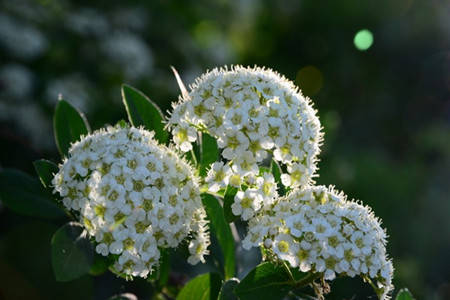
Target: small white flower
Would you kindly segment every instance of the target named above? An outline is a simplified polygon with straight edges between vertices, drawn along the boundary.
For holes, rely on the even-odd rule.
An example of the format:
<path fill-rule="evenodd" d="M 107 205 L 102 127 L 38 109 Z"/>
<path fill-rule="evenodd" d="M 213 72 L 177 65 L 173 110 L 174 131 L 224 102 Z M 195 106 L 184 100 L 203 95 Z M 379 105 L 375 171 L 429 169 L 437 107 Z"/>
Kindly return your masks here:
<path fill-rule="evenodd" d="M 257 177 L 256 180 L 256 185 L 259 192 L 262 197 L 263 197 L 265 205 L 270 204 L 271 204 L 276 197 L 278 197 L 277 186 L 277 184 L 274 177 L 271 173 L 264 173 L 261 177 Z"/>
<path fill-rule="evenodd" d="M 209 183 L 208 189 L 212 192 L 217 192 L 219 189 L 224 188 L 229 184 L 229 180 L 231 173 L 231 169 L 229 165 L 224 165 L 224 163 L 222 162 L 216 162 L 211 165 L 210 171 L 209 169 L 206 179 L 205 177 L 205 182 Z"/>
<path fill-rule="evenodd" d="M 279 258 L 288 262 L 293 267 L 297 267 L 298 263 L 297 254 L 299 250 L 299 244 L 293 238 L 293 237 L 287 234 L 280 234 L 275 237 L 271 246 L 275 254 L 277 254 Z"/>
<path fill-rule="evenodd" d="M 222 152 L 222 156 L 227 159 L 230 160 L 236 159 L 241 157 L 243 153 L 247 150 L 250 144 L 249 138 L 245 134 L 239 131 L 226 130 L 225 135 L 221 138 L 217 140 L 219 148 L 224 148 Z"/>
<path fill-rule="evenodd" d="M 184 126 L 175 128 L 172 133 L 173 135 L 173 141 L 174 141 L 176 145 L 178 145 L 181 151 L 186 152 L 190 151 L 192 149 L 192 145 L 191 143 L 196 141 L 197 137 L 196 132 L 194 128 L 188 125 Z"/>
<path fill-rule="evenodd" d="M 248 189 L 244 192 L 239 190 L 234 198 L 234 202 L 231 206 L 233 214 L 237 216 L 241 215 L 243 220 L 249 220 L 261 206 L 261 202 L 260 195 L 254 190 Z"/>

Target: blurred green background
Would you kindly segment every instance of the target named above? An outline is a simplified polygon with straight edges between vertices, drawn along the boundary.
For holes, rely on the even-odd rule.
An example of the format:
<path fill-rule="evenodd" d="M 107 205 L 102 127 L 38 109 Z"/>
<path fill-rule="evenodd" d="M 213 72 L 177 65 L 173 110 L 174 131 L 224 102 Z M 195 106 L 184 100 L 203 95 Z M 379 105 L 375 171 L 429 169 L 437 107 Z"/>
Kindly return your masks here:
<path fill-rule="evenodd" d="M 94 129 L 126 118 L 120 95 L 120 85 L 125 82 L 141 90 L 166 111 L 180 94 L 170 67 L 174 65 L 187 85 L 207 70 L 218 66 L 235 64 L 264 66 L 274 69 L 294 81 L 313 101 L 324 127 L 325 137 L 317 183 L 334 185 L 352 198 L 359 199 L 373 208 L 389 235 L 388 252 L 394 261 L 396 290 L 406 285 L 418 299 L 450 299 L 450 2 L 443 0 L 350 1 L 246 0 L 171 1 L 167 0 L 139 1 L 1 0 L 0 5 L 0 168 L 14 167 L 33 174 L 32 161 L 43 157 L 59 161 L 53 140 L 52 114 L 59 94 L 85 113 Z M 105 299 L 118 292 L 134 292 L 142 299 L 147 299 L 151 293 L 143 281 L 125 282 L 110 274 L 94 277 L 84 277 L 71 283 L 57 283 L 51 270 L 50 241 L 52 233 L 68 219 L 46 220 L 21 216 L 0 205 L 0 299 Z M 354 280 L 336 280 L 331 289 L 343 292 L 329 298 L 363 299 L 365 286 Z"/>

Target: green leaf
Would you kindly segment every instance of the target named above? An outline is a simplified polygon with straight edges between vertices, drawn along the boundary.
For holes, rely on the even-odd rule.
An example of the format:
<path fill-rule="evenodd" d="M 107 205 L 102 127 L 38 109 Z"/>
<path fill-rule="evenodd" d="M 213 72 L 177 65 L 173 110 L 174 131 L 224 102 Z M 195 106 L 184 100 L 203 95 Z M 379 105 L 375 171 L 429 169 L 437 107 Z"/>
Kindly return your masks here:
<path fill-rule="evenodd" d="M 218 273 L 206 273 L 196 277 L 188 282 L 182 289 L 178 295 L 177 294 L 176 300 L 216 300 L 220 291 L 221 285 L 221 279 Z"/>
<path fill-rule="evenodd" d="M 97 253 L 95 253 L 94 256 L 93 262 L 89 271 L 90 276 L 91 275 L 98 276 L 103 274 L 107 271 L 109 267 L 109 263 L 108 258 L 104 256 Z"/>
<path fill-rule="evenodd" d="M 277 266 L 267 262 L 259 265 L 254 269 L 238 284 L 234 290 L 234 293 L 242 300 L 265 299 L 269 299 L 273 300 L 282 299 L 289 293 L 292 282 L 289 275 L 281 265 Z"/>
<path fill-rule="evenodd" d="M 279 195 L 280 196 L 284 196 L 286 193 L 286 191 L 281 181 L 281 177 L 282 171 L 280 166 L 273 158 L 271 161 L 271 171 L 276 183 L 277 183 L 278 188 L 277 188 Z"/>
<path fill-rule="evenodd" d="M 211 230 L 216 236 L 219 242 L 224 258 L 224 268 L 225 280 L 235 276 L 235 245 L 234 240 L 230 226 L 225 220 L 222 208 L 219 202 L 214 196 L 207 194 L 202 194 L 202 201 L 204 206 L 207 213 L 208 218 L 212 226 Z"/>
<path fill-rule="evenodd" d="M 234 202 L 234 198 L 237 193 L 238 189 L 234 187 L 230 186 L 228 186 L 225 193 L 223 203 L 223 211 L 226 222 L 230 223 L 234 222 L 239 219 L 239 216 L 235 216 L 232 212 L 232 210 L 231 206 Z"/>
<path fill-rule="evenodd" d="M 122 119 L 120 120 L 117 122 L 116 122 L 115 126 L 117 126 L 121 128 L 127 128 L 127 126 L 129 126 L 128 122 Z"/>
<path fill-rule="evenodd" d="M 187 239 L 183 239 L 185 240 L 182 240 L 175 250 L 175 251 L 182 259 L 186 260 L 188 259 L 190 255 L 189 248 L 189 242 Z"/>
<path fill-rule="evenodd" d="M 162 288 L 166 286 L 168 282 L 170 273 L 170 258 L 169 251 L 166 249 L 160 249 L 160 253 L 161 255 L 159 259 L 159 265 L 156 267 L 154 267 L 154 270 L 147 278 L 148 281 L 152 282 L 156 281 L 158 286 Z"/>
<path fill-rule="evenodd" d="M 398 293 L 396 297 L 396 300 L 414 300 L 414 298 L 410 292 L 407 288 L 402 288 Z"/>
<path fill-rule="evenodd" d="M 155 131 L 155 137 L 160 143 L 164 144 L 168 141 L 169 133 L 164 128 L 164 115 L 158 106 L 139 90 L 127 85 L 122 85 L 122 97 L 128 116 L 128 118 L 131 124 L 136 127 L 143 126 L 147 129 Z"/>
<path fill-rule="evenodd" d="M 201 137 L 201 150 L 200 171 L 200 175 L 204 177 L 207 173 L 207 169 L 209 168 L 211 164 L 217 161 L 219 157 L 219 150 L 218 148 L 216 139 L 208 134 L 202 132 Z"/>
<path fill-rule="evenodd" d="M 271 173 L 271 170 L 266 167 L 262 166 L 260 166 L 259 169 L 259 174 L 261 175 L 267 173 Z"/>
<path fill-rule="evenodd" d="M 24 172 L 14 169 L 3 169 L 0 173 L 0 197 L 5 205 L 9 208 L 18 213 L 30 216 L 40 217 L 50 219 L 55 219 L 64 215 L 63 210 L 60 209 L 57 204 L 53 202 L 54 199 L 50 192 L 44 188 L 37 178 L 32 177 Z"/>
<path fill-rule="evenodd" d="M 223 283 L 221 290 L 219 294 L 218 300 L 238 300 L 237 296 L 233 293 L 233 292 L 235 288 L 238 284 L 239 283 L 239 279 L 235 278 L 232 278 L 227 281 Z"/>
<path fill-rule="evenodd" d="M 79 223 L 71 222 L 66 224 L 56 231 L 51 241 L 51 255 L 53 268 L 55 275 L 57 281 L 64 282 L 78 278 L 88 273 L 94 261 L 94 249 L 89 239 L 88 234 L 84 227 Z"/>
<path fill-rule="evenodd" d="M 66 101 L 61 99 L 56 106 L 54 116 L 54 131 L 56 144 L 59 152 L 62 156 L 66 156 L 71 145 L 73 143 L 79 140 L 81 135 L 86 135 L 90 132 L 90 128 L 88 123 L 83 113 L 78 110 L 72 106 Z"/>
<path fill-rule="evenodd" d="M 50 189 L 52 188 L 52 181 L 54 177 L 54 173 L 55 175 L 59 170 L 58 166 L 54 163 L 48 160 L 42 159 L 40 160 L 34 161 L 33 163 L 35 170 L 39 177 L 44 187 Z"/>
<path fill-rule="evenodd" d="M 159 282 L 158 280 L 158 282 L 160 287 L 162 287 L 166 286 L 169 280 L 170 274 L 170 256 L 168 250 L 162 250 L 161 252 L 160 263 L 158 267 Z"/>

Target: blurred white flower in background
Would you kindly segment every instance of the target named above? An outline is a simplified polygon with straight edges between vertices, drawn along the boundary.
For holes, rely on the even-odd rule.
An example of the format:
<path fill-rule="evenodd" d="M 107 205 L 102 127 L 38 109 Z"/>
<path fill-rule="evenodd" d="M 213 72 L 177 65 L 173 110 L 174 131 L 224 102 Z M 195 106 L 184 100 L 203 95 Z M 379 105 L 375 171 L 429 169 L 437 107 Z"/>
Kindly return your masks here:
<path fill-rule="evenodd" d="M 101 41 L 101 50 L 107 57 L 110 60 L 124 73 L 126 78 L 130 80 L 136 80 L 141 78 L 150 76 L 153 72 L 153 65 L 154 61 L 152 52 L 143 39 L 137 35 L 127 31 L 114 31 L 111 35 L 104 37 L 103 41 Z"/>
<path fill-rule="evenodd" d="M 26 23 L 20 22 L 5 14 L 0 14 L 0 47 L 4 48 L 8 52 L 14 57 L 27 60 L 31 60 L 35 59 L 44 53 L 48 47 L 48 41 L 44 34 L 38 29 Z"/>
<path fill-rule="evenodd" d="M 62 95 L 63 99 L 64 99 L 70 103 L 75 107 L 85 113 L 89 111 L 93 107 L 92 102 L 90 102 L 91 97 L 89 91 L 91 88 L 91 83 L 84 78 L 81 74 L 77 73 L 73 73 L 66 76 L 65 77 L 52 80 L 47 86 L 45 93 L 45 98 L 48 104 L 54 106 L 57 102 L 59 95 Z"/>
<path fill-rule="evenodd" d="M 134 31 L 143 31 L 145 30 L 149 20 L 149 15 L 144 8 L 140 7 L 123 7 L 117 10 L 112 13 L 111 21 L 115 27 L 120 28 L 125 28 Z"/>
<path fill-rule="evenodd" d="M 52 122 L 41 108 L 40 106 L 33 102 L 27 103 L 22 103 L 18 105 L 15 103 L 8 103 L 0 101 L 0 122 L 10 123 L 12 122 L 13 126 L 30 141 L 34 148 L 39 149 L 50 149 L 54 148 L 54 143 L 52 137 L 53 130 L 52 129 Z"/>
<path fill-rule="evenodd" d="M 107 33 L 110 25 L 106 17 L 95 10 L 91 8 L 83 8 L 78 11 L 69 13 L 66 19 L 66 24 L 67 28 L 83 36 L 88 36 L 92 35 L 99 38 L 100 37 Z"/>
<path fill-rule="evenodd" d="M 25 66 L 20 64 L 13 63 L 4 66 L 0 70 L 0 122 L 10 125 L 8 130 L 12 130 L 16 129 L 28 139 L 35 148 L 40 149 L 49 149 L 53 147 L 53 140 L 50 138 L 52 134 L 51 121 L 40 106 L 34 97 L 35 81 L 35 75 L 30 69 Z"/>
<path fill-rule="evenodd" d="M 29 101 L 32 96 L 34 85 L 34 75 L 32 71 L 26 67 L 22 65 L 13 63 L 6 65 L 0 69 L 0 96 L 3 100 L 8 102 L 17 100 L 21 102 L 25 101 Z"/>

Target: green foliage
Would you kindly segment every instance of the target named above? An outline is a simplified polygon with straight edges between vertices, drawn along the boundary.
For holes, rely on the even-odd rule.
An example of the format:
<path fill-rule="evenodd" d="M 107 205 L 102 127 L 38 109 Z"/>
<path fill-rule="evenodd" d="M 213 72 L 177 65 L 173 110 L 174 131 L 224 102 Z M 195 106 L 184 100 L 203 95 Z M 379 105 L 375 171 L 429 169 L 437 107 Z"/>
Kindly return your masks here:
<path fill-rule="evenodd" d="M 39 180 L 21 171 L 14 169 L 5 169 L 0 172 L 0 197 L 4 204 L 13 210 L 21 214 L 49 219 L 53 219 L 60 218 L 63 214 L 63 212 L 54 201 L 52 195 L 41 184 Z"/>
<path fill-rule="evenodd" d="M 170 259 L 169 252 L 166 250 L 162 250 L 161 253 L 160 264 L 157 269 L 157 273 L 158 277 L 157 276 L 159 288 L 160 287 L 164 287 L 168 283 L 170 274 Z"/>
<path fill-rule="evenodd" d="M 206 273 L 196 277 L 188 282 L 183 288 L 177 296 L 175 300 L 216 300 L 219 294 L 221 286 L 221 280 L 220 276 L 216 273 Z"/>
<path fill-rule="evenodd" d="M 282 184 L 281 181 L 281 177 L 282 171 L 280 166 L 276 160 L 272 159 L 270 169 L 271 167 L 271 173 L 273 174 L 275 181 L 276 183 L 277 181 L 278 186 L 277 190 L 280 196 L 282 196 L 286 194 L 286 192 L 285 188 Z"/>
<path fill-rule="evenodd" d="M 94 261 L 94 249 L 88 237 L 88 234 L 83 225 L 75 222 L 70 222 L 58 229 L 54 235 L 51 242 L 51 255 L 53 268 L 55 275 L 57 281 L 66 282 L 80 277 L 88 273 Z"/>
<path fill-rule="evenodd" d="M 395 299 L 396 300 L 414 300 L 414 298 L 410 292 L 407 288 L 402 288 L 398 293 Z"/>
<path fill-rule="evenodd" d="M 130 122 L 134 127 L 143 126 L 149 130 L 153 130 L 155 133 L 155 137 L 160 143 L 165 144 L 168 140 L 169 134 L 164 128 L 163 119 L 164 121 L 164 115 L 157 105 L 141 92 L 130 86 L 126 85 L 122 85 L 122 97 L 128 116 Z"/>
<path fill-rule="evenodd" d="M 255 268 L 235 287 L 234 292 L 241 300 L 263 299 L 280 300 L 284 298 L 289 293 L 292 283 L 290 276 L 286 271 L 284 267 L 280 265 L 276 265 L 266 262 L 259 265 Z"/>
<path fill-rule="evenodd" d="M 99 254 L 95 253 L 94 256 L 94 258 L 90 269 L 89 272 L 90 275 L 98 276 L 103 274 L 108 270 L 109 264 L 108 258 Z"/>
<path fill-rule="evenodd" d="M 228 186 L 225 193 L 223 201 L 223 209 L 225 220 L 229 223 L 235 222 L 240 218 L 232 213 L 232 210 L 231 206 L 234 202 L 234 198 L 237 193 L 238 189 L 234 187 Z"/>
<path fill-rule="evenodd" d="M 52 180 L 54 176 L 59 170 L 58 166 L 54 163 L 48 160 L 42 159 L 34 162 L 33 163 L 35 170 L 39 177 L 44 187 L 48 189 L 51 189 L 52 184 Z"/>
<path fill-rule="evenodd" d="M 155 281 L 157 285 L 160 289 L 164 288 L 168 283 L 170 275 L 170 258 L 169 251 L 166 249 L 160 249 L 161 252 L 160 263 L 151 274 L 147 278 L 147 280 L 151 281 Z"/>
<path fill-rule="evenodd" d="M 200 172 L 199 172 L 201 176 L 205 176 L 207 174 L 207 170 L 211 164 L 217 161 L 219 157 L 219 150 L 218 148 L 216 139 L 209 135 L 205 133 L 201 133 L 201 151 L 200 168 Z"/>
<path fill-rule="evenodd" d="M 237 285 L 238 285 L 239 281 L 240 280 L 236 278 L 232 278 L 223 283 L 223 284 L 219 294 L 218 300 L 238 300 L 237 296 L 234 294 L 234 290 Z"/>
<path fill-rule="evenodd" d="M 210 223 L 212 232 L 215 234 L 219 242 L 224 258 L 224 268 L 225 280 L 235 276 L 235 245 L 234 240 L 230 226 L 225 220 L 222 208 L 218 200 L 214 196 L 207 194 L 202 194 L 202 201 L 207 213 Z"/>
<path fill-rule="evenodd" d="M 88 123 L 84 115 L 66 101 L 61 99 L 58 103 L 55 109 L 54 118 L 54 131 L 56 144 L 58 149 L 61 156 L 66 156 L 71 145 L 73 143 L 80 139 L 80 136 L 86 135 L 90 132 L 90 128 Z"/>

